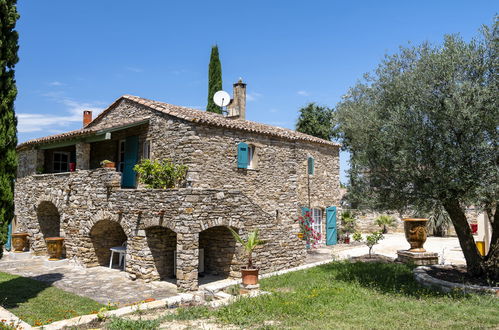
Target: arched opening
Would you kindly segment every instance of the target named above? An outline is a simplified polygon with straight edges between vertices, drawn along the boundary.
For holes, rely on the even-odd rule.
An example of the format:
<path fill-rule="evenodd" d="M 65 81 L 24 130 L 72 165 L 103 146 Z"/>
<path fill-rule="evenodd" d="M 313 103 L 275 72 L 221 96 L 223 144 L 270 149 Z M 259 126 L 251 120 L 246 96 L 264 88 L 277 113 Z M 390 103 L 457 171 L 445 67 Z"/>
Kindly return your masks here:
<path fill-rule="evenodd" d="M 148 227 L 145 231 L 147 243 L 153 260 L 155 269 L 157 271 L 160 280 L 169 280 L 175 277 L 175 253 L 177 241 L 177 235 L 175 232 L 168 228 L 158 226 Z"/>
<path fill-rule="evenodd" d="M 223 277 L 228 277 L 232 271 L 237 271 L 236 246 L 236 241 L 226 226 L 216 226 L 205 230 L 199 234 L 199 248 L 204 250 L 204 271 L 206 274 L 217 275 Z"/>
<path fill-rule="evenodd" d="M 38 205 L 37 210 L 37 216 L 41 234 L 42 233 L 44 240 L 49 237 L 60 237 L 60 215 L 56 206 L 52 202 L 48 201 L 43 201 Z"/>
<path fill-rule="evenodd" d="M 110 248 L 120 246 L 127 241 L 127 237 L 121 225 L 116 222 L 108 220 L 100 220 L 92 228 L 90 232 L 90 236 L 93 246 L 96 258 L 95 262 L 89 264 L 91 266 L 96 265 L 109 266 L 111 253 Z M 118 260 L 118 256 L 115 252 L 115 259 Z"/>

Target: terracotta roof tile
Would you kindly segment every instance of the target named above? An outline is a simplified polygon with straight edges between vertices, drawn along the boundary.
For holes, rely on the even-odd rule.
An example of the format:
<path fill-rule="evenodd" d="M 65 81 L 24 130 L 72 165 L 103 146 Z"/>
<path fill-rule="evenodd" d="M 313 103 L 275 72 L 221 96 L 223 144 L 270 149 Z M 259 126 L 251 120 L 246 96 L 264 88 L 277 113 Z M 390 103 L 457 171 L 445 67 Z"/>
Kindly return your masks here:
<path fill-rule="evenodd" d="M 302 141 L 333 146 L 340 146 L 339 144 L 302 133 L 289 129 L 269 125 L 246 120 L 233 119 L 229 119 L 219 114 L 199 110 L 150 100 L 135 96 L 129 95 L 124 95 L 118 99 L 99 115 L 90 123 L 84 128 L 60 134 L 35 139 L 27 141 L 18 145 L 17 149 L 32 145 L 94 134 L 103 129 L 129 125 L 131 123 L 140 121 L 145 119 L 139 120 L 135 119 L 129 123 L 120 123 L 120 125 L 107 125 L 94 130 L 93 126 L 110 111 L 118 105 L 122 99 L 125 99 L 145 106 L 157 111 L 188 121 L 201 124 L 251 132 L 277 137 L 289 140 Z"/>
<path fill-rule="evenodd" d="M 335 146 L 340 146 L 339 144 L 302 133 L 289 129 L 269 125 L 246 120 L 230 119 L 218 114 L 169 104 L 150 100 L 135 96 L 128 95 L 124 95 L 123 98 L 151 108 L 178 118 L 193 122 L 200 123 L 208 125 L 252 132 L 267 135 L 274 136 L 290 140 L 297 140 Z"/>

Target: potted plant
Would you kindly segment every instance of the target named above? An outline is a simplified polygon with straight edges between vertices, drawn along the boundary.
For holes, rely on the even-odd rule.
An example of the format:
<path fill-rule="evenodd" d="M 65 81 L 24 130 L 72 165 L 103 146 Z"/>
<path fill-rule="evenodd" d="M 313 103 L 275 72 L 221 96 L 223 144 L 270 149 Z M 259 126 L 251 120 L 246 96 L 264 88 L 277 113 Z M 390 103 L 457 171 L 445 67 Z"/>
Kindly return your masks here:
<path fill-rule="evenodd" d="M 115 162 L 113 162 L 109 160 L 104 160 L 100 162 L 101 167 L 104 168 L 115 168 Z"/>
<path fill-rule="evenodd" d="M 235 231 L 231 228 L 227 227 L 230 231 L 234 237 L 236 241 L 240 243 L 244 248 L 247 254 L 248 259 L 246 268 L 241 267 L 242 281 L 243 285 L 256 285 L 258 282 L 258 277 L 259 269 L 253 266 L 253 261 L 252 256 L 253 252 L 257 246 L 264 244 L 264 241 L 259 239 L 259 233 L 258 229 L 248 234 L 248 238 L 245 240 Z"/>
<path fill-rule="evenodd" d="M 350 242 L 350 233 L 356 232 L 355 231 L 355 224 L 356 220 L 354 215 L 352 211 L 348 210 L 345 211 L 341 213 L 341 224 L 342 230 L 345 235 L 343 238 L 343 240 L 345 244 L 349 244 Z"/>

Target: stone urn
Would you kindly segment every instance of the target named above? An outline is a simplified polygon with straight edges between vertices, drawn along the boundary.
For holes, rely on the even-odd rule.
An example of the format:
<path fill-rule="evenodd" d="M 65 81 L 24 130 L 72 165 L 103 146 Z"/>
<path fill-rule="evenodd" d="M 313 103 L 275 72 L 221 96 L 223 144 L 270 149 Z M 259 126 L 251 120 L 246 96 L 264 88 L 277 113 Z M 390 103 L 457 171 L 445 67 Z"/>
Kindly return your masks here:
<path fill-rule="evenodd" d="M 405 236 L 410 245 L 410 249 L 407 251 L 414 252 L 426 252 L 423 246 L 427 238 L 427 227 L 426 227 L 428 219 L 424 218 L 406 218 L 401 220 L 404 221 L 404 228 Z"/>
<path fill-rule="evenodd" d="M 47 248 L 49 256 L 49 260 L 53 261 L 62 259 L 63 245 L 64 238 L 62 237 L 50 237 L 45 239 L 47 246 Z"/>
<path fill-rule="evenodd" d="M 29 234 L 25 232 L 21 232 L 23 233 L 13 233 L 12 236 L 12 245 L 14 249 L 14 252 L 18 253 L 23 252 L 27 249 L 28 243 L 28 239 Z"/>

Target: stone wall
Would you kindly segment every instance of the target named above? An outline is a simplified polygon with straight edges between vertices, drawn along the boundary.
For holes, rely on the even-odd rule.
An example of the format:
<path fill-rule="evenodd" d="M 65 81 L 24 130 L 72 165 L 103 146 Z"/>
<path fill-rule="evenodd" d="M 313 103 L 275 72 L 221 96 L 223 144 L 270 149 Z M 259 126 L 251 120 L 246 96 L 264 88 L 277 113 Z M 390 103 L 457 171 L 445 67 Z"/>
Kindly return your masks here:
<path fill-rule="evenodd" d="M 64 237 L 67 257 L 76 259 L 89 266 L 103 264 L 107 257 L 102 254 L 111 246 L 120 245 L 124 237 L 120 234 L 122 229 L 127 241 L 126 271 L 138 278 L 149 280 L 165 278 L 171 274 L 171 250 L 175 246 L 177 253 L 177 284 L 181 290 L 197 289 L 198 259 L 198 248 L 205 248 L 207 269 L 223 274 L 237 275 L 237 271 L 243 263 L 241 246 L 231 247 L 227 233 L 219 226 L 230 226 L 238 230 L 243 236 L 259 227 L 262 238 L 268 242 L 255 253 L 255 264 L 264 273 L 295 266 L 301 264 L 306 254 L 303 242 L 296 237 L 297 227 L 263 211 L 244 194 L 235 190 L 211 189 L 176 189 L 172 190 L 132 189 L 119 189 L 120 173 L 109 169 L 85 170 L 68 173 L 27 176 L 17 180 L 15 198 L 18 229 L 27 231 L 31 234 L 32 250 L 43 253 L 45 249 L 37 218 L 37 210 L 43 203 L 50 202 L 56 207 L 60 217 L 60 234 Z M 95 238 L 107 236 L 111 242 L 104 244 L 104 240 Z"/>

